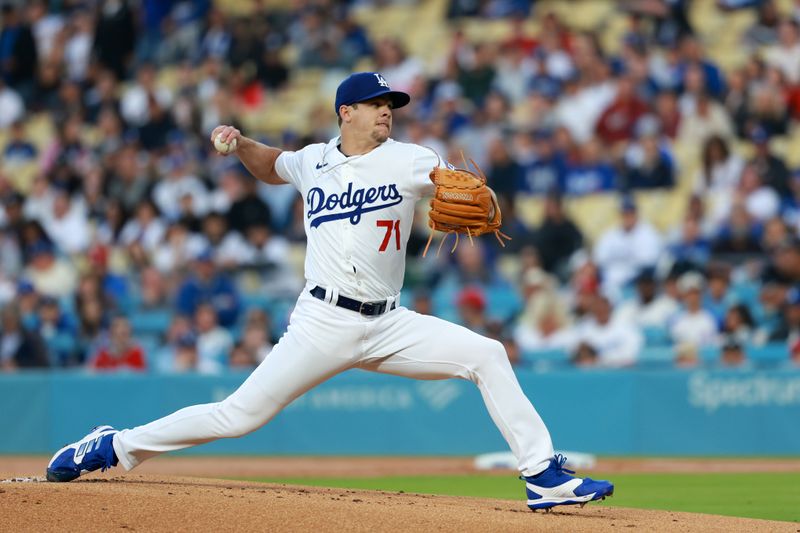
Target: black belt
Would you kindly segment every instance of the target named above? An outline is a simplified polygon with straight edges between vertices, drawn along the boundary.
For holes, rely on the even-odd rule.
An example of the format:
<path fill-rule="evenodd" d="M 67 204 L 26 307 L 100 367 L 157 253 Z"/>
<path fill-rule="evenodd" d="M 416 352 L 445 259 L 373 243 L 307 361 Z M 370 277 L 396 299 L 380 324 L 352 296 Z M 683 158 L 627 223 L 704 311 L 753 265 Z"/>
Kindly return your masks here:
<path fill-rule="evenodd" d="M 363 315 L 372 316 L 383 314 L 386 310 L 386 300 L 373 302 L 363 302 L 340 295 L 338 298 L 336 305 L 349 310 L 357 312 Z M 316 286 L 310 290 L 310 294 L 316 298 L 325 301 L 326 289 Z M 389 310 L 393 310 L 396 306 L 394 301 Z"/>

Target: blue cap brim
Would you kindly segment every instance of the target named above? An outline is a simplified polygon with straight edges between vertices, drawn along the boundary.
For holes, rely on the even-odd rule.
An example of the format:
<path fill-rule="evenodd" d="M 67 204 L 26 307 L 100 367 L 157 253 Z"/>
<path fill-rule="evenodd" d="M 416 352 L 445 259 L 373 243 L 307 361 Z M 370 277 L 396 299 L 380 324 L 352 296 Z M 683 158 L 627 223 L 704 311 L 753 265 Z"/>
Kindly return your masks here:
<path fill-rule="evenodd" d="M 410 96 L 406 92 L 386 90 L 381 90 L 359 98 L 359 100 L 351 102 L 342 102 L 342 105 L 351 105 L 357 103 L 366 101 L 379 96 L 388 96 L 391 100 L 393 109 L 397 109 L 406 106 L 410 101 Z M 336 111 L 338 117 L 338 108 Z"/>

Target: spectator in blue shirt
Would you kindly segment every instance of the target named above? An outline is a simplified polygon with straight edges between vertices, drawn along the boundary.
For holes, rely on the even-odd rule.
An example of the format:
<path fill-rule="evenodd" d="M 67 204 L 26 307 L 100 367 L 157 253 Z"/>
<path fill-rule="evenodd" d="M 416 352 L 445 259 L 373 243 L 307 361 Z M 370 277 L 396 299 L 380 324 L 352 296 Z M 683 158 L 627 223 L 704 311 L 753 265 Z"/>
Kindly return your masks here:
<path fill-rule="evenodd" d="M 644 131 L 637 144 L 630 145 L 625 155 L 622 184 L 624 190 L 666 188 L 672 188 L 675 184 L 674 167 L 672 161 L 660 146 L 657 134 L 653 131 Z"/>
<path fill-rule="evenodd" d="M 9 139 L 3 151 L 4 161 L 4 165 L 21 165 L 35 161 L 38 154 L 36 147 L 26 138 L 25 133 L 24 122 L 20 121 L 16 121 L 11 126 Z"/>
<path fill-rule="evenodd" d="M 216 271 L 213 261 L 213 254 L 210 249 L 206 249 L 197 256 L 194 262 L 193 274 L 188 277 L 180 287 L 178 291 L 176 306 L 180 313 L 189 316 L 193 316 L 199 306 L 204 303 L 210 303 L 217 312 L 220 325 L 224 327 L 230 327 L 235 324 L 241 309 L 241 304 L 239 295 L 233 280 L 225 274 Z"/>
<path fill-rule="evenodd" d="M 719 67 L 708 59 L 703 53 L 703 49 L 697 38 L 691 35 L 687 35 L 681 40 L 680 49 L 682 60 L 678 68 L 681 78 L 683 78 L 688 68 L 692 65 L 698 65 L 703 72 L 705 80 L 705 88 L 707 93 L 716 99 L 720 99 L 725 94 L 725 81 L 724 76 Z"/>
<path fill-rule="evenodd" d="M 598 193 L 615 190 L 617 183 L 617 173 L 611 164 L 603 156 L 603 146 L 596 137 L 581 145 L 578 160 L 567 164 L 562 188 L 565 195 L 582 195 Z"/>
<path fill-rule="evenodd" d="M 543 195 L 555 189 L 562 189 L 566 167 L 564 156 L 556 148 L 553 131 L 548 129 L 541 129 L 529 134 L 533 150 L 530 158 L 526 161 L 520 161 L 522 168 L 522 179 L 519 189 L 524 192 L 535 195 Z"/>

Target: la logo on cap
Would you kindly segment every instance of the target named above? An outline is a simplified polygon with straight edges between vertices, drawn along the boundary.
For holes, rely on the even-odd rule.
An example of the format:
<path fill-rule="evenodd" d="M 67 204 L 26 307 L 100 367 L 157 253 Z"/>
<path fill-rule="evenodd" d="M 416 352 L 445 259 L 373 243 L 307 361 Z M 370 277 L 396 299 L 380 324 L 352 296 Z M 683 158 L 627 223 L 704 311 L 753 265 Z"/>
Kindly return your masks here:
<path fill-rule="evenodd" d="M 374 73 L 377 79 L 379 85 L 385 87 L 385 88 L 389 88 L 389 84 L 388 83 L 382 75 L 378 73 Z"/>

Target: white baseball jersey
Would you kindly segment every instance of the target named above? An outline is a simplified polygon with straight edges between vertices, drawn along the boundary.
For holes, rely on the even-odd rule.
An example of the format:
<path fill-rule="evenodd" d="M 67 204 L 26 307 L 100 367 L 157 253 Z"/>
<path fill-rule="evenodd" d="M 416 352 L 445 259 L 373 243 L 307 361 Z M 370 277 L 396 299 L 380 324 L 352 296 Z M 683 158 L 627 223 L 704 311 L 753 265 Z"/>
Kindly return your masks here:
<path fill-rule="evenodd" d="M 433 151 L 420 146 L 388 140 L 365 155 L 346 157 L 338 149 L 338 138 L 326 144 L 314 144 L 295 152 L 283 152 L 276 161 L 277 173 L 303 193 L 307 250 L 305 268 L 308 285 L 298 298 L 287 330 L 270 354 L 237 390 L 222 402 L 186 407 L 159 420 L 117 433 L 112 443 L 120 463 L 128 470 L 156 455 L 225 437 L 241 436 L 263 425 L 301 394 L 336 374 L 353 368 L 420 379 L 458 378 L 473 381 L 481 392 L 489 413 L 516 456 L 523 476 L 534 475 L 547 467 L 554 450 L 545 425 L 521 389 L 501 343 L 434 316 L 420 314 L 401 306 L 387 306 L 383 313 L 366 315 L 338 306 L 338 297 L 319 299 L 308 291 L 315 284 L 360 301 L 389 300 L 398 294 L 403 281 L 406 247 L 417 200 L 434 192 L 428 174 L 434 166 L 444 164 Z"/>
<path fill-rule="evenodd" d="M 422 197 L 431 195 L 434 188 L 428 173 L 442 161 L 433 150 L 417 145 L 388 140 L 367 154 L 347 157 L 337 148 L 341 138 L 337 137 L 326 143 L 313 144 L 295 152 L 283 152 L 276 160 L 276 171 L 282 178 L 296 187 L 304 197 L 305 227 L 307 238 L 305 274 L 308 281 L 324 287 L 337 288 L 340 293 L 364 301 L 374 301 L 396 296 L 402 287 L 405 267 L 406 244 L 411 230 L 416 202 Z"/>

